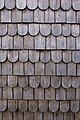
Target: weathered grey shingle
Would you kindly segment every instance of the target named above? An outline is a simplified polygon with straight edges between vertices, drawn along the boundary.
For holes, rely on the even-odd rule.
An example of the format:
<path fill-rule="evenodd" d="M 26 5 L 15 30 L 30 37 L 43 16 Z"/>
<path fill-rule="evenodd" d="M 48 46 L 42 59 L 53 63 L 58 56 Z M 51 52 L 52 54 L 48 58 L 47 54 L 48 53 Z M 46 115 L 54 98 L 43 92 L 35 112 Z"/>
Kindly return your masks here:
<path fill-rule="evenodd" d="M 57 65 L 57 75 L 66 75 L 66 71 L 67 73 L 66 69 L 67 70 L 66 68 L 66 64 L 62 62 L 58 64 Z"/>
<path fill-rule="evenodd" d="M 41 76 L 41 79 L 40 84 L 42 88 L 48 88 L 50 85 L 50 76 Z"/>
<path fill-rule="evenodd" d="M 55 63 L 51 61 L 47 63 L 46 66 L 46 71 L 45 69 L 46 75 L 55 75 Z"/>
<path fill-rule="evenodd" d="M 40 54 L 40 60 L 44 63 L 46 63 L 50 61 L 50 52 L 49 51 L 45 52 L 47 51 L 42 51 Z"/>
<path fill-rule="evenodd" d="M 39 0 L 39 8 L 42 10 L 46 10 L 47 9 L 49 5 L 49 1 L 48 0 L 44 0 L 43 2 L 43 0 Z"/>
<path fill-rule="evenodd" d="M 34 64 L 30 63 L 32 62 L 28 62 L 24 64 L 25 66 L 25 75 L 34 75 Z"/>
<path fill-rule="evenodd" d="M 61 0 L 61 8 L 64 10 L 69 10 L 71 7 L 71 0 L 66 0 L 68 1 L 64 0 Z"/>
<path fill-rule="evenodd" d="M 72 6 L 74 10 L 80 10 L 80 1 L 79 0 L 75 1 L 77 0 L 72 0 Z"/>
<path fill-rule="evenodd" d="M 28 28 L 26 24 L 18 24 L 18 34 L 22 36 L 26 35 L 28 30 Z"/>
<path fill-rule="evenodd" d="M 18 61 L 19 62 L 14 63 L 13 66 L 13 74 L 16 75 L 24 75 L 23 67 L 23 63 L 22 63 Z"/>
<path fill-rule="evenodd" d="M 37 8 L 37 0 L 32 1 L 34 0 L 27 0 L 27 7 L 32 10 L 33 10 Z"/>
<path fill-rule="evenodd" d="M 58 0 L 50 0 L 50 5 L 51 9 L 56 10 L 60 8 L 60 1 Z"/>
<path fill-rule="evenodd" d="M 54 11 L 52 11 L 52 10 L 48 8 L 45 12 L 45 22 L 48 23 L 54 23 Z"/>
<path fill-rule="evenodd" d="M 23 100 L 19 100 L 19 102 L 18 107 L 21 112 L 23 112 L 27 111 L 27 105 L 28 107 L 27 102 L 28 101 Z"/>
<path fill-rule="evenodd" d="M 15 23 L 22 22 L 22 11 L 20 11 L 17 9 L 13 9 L 12 12 L 12 23 Z"/>
<path fill-rule="evenodd" d="M 61 112 L 68 112 L 69 110 L 69 101 L 60 101 L 60 108 Z"/>
<path fill-rule="evenodd" d="M 45 25 L 41 24 L 40 25 L 40 33 L 44 36 L 48 36 L 50 34 L 51 30 L 51 26 L 48 24 L 43 24 Z"/>
<path fill-rule="evenodd" d="M 6 86 L 6 82 L 7 76 L 0 76 L 0 87 L 5 87 Z"/>
<path fill-rule="evenodd" d="M 61 62 L 62 58 L 62 53 L 60 49 L 60 51 L 56 50 L 57 51 L 51 51 L 51 58 L 53 62 L 57 63 Z"/>
<path fill-rule="evenodd" d="M 70 24 L 63 24 L 62 27 L 63 35 L 65 36 L 69 36 L 71 32 L 71 28 Z"/>
<path fill-rule="evenodd" d="M 26 76 L 19 76 L 18 78 L 18 82 L 19 86 L 23 88 L 27 86 L 28 86 L 28 77 Z"/>
<path fill-rule="evenodd" d="M 19 51 L 19 58 L 20 62 L 27 62 L 28 60 L 28 51 L 26 50 L 23 50 Z"/>
<path fill-rule="evenodd" d="M 30 35 L 34 36 L 38 34 L 39 32 L 39 24 L 29 24 L 29 31 Z"/>
<path fill-rule="evenodd" d="M 0 24 L 0 36 L 2 36 L 6 35 L 7 31 L 7 24 Z"/>
<path fill-rule="evenodd" d="M 35 88 L 35 99 L 38 100 L 44 100 L 44 89 L 40 87 L 39 88 Z"/>
<path fill-rule="evenodd" d="M 11 63 L 8 61 L 4 62 L 6 63 L 2 63 L 2 74 L 5 75 L 12 75 L 12 63 Z"/>
<path fill-rule="evenodd" d="M 11 62 L 16 62 L 18 59 L 18 51 L 8 51 L 8 60 Z"/>
<path fill-rule="evenodd" d="M 57 49 L 66 49 L 66 37 L 62 36 L 58 36 L 60 37 L 57 37 Z"/>
<path fill-rule="evenodd" d="M 22 99 L 22 88 L 20 87 L 16 87 L 13 89 L 14 95 L 14 99 Z"/>
<path fill-rule="evenodd" d="M 56 24 L 57 23 L 65 23 L 66 21 L 66 16 L 65 11 L 59 10 L 55 13 Z"/>
<path fill-rule="evenodd" d="M 8 76 L 8 86 L 13 88 L 14 87 L 18 86 L 17 85 L 17 77 L 15 76 Z"/>
<path fill-rule="evenodd" d="M 3 11 L 1 11 L 1 21 L 2 23 L 11 22 L 11 11 L 9 11 L 6 9 Z"/>
<path fill-rule="evenodd" d="M 14 38 L 14 49 L 23 49 L 23 37 L 22 37 L 18 35 L 17 34 Z"/>
<path fill-rule="evenodd" d="M 44 23 L 44 11 L 42 11 L 38 8 L 34 10 L 34 17 L 33 15 L 34 22 L 40 23 Z"/>
<path fill-rule="evenodd" d="M 59 106 L 59 102 L 57 101 L 49 101 L 49 110 L 52 112 L 56 112 L 58 110 Z"/>
<path fill-rule="evenodd" d="M 29 111 L 34 112 L 36 112 L 38 108 L 38 102 L 35 100 L 31 100 L 33 101 L 29 101 Z"/>
<path fill-rule="evenodd" d="M 35 37 L 35 49 L 45 49 L 45 37 L 44 37 L 39 34 L 39 35 Z"/>
<path fill-rule="evenodd" d="M 23 0 L 16 0 L 16 7 L 21 10 L 25 8 L 26 6 L 26 0 L 22 1 Z"/>
<path fill-rule="evenodd" d="M 2 49 L 6 49 L 5 50 L 9 49 L 13 49 L 13 37 L 12 37 L 8 35 L 7 35 L 3 37 L 2 38 Z"/>
<path fill-rule="evenodd" d="M 14 9 L 15 7 L 15 0 L 8 0 L 6 1 L 5 2 L 5 7 L 10 10 Z"/>
<path fill-rule="evenodd" d="M 48 101 L 44 100 L 40 100 L 39 103 L 39 110 L 42 112 L 47 112 L 48 108 Z"/>
<path fill-rule="evenodd" d="M 35 63 L 35 75 L 44 75 L 44 62 L 43 64 L 40 60 L 39 62 Z"/>
<path fill-rule="evenodd" d="M 7 107 L 7 101 L 5 100 L 0 100 L 0 111 L 5 111 Z"/>
<path fill-rule="evenodd" d="M 59 36 L 60 35 L 62 31 L 61 30 L 61 24 L 52 24 L 52 34 L 55 36 Z"/>
<path fill-rule="evenodd" d="M 45 90 L 45 99 L 48 100 L 55 100 L 55 89 L 51 87 L 50 87 L 46 89 Z"/>
<path fill-rule="evenodd" d="M 17 24 L 8 24 L 8 34 L 11 36 L 15 36 L 16 35 L 18 31 L 17 28 Z"/>
<path fill-rule="evenodd" d="M 29 79 L 29 83 L 32 88 L 37 88 L 39 86 L 40 80 L 41 79 L 40 76 L 31 76 Z"/>
<path fill-rule="evenodd" d="M 33 11 L 31 11 L 27 9 L 26 8 L 23 12 L 23 22 L 33 22 Z"/>
<path fill-rule="evenodd" d="M 0 62 L 2 62 L 6 61 L 7 57 L 7 51 L 4 51 L 0 50 Z"/>
<path fill-rule="evenodd" d="M 47 37 L 46 40 L 46 49 L 49 49 L 47 50 L 52 49 L 56 49 L 56 38 L 52 35 L 51 35 Z"/>
<path fill-rule="evenodd" d="M 59 88 L 61 85 L 61 77 L 53 76 L 51 76 L 51 86 L 54 88 Z"/>
<path fill-rule="evenodd" d="M 17 100 L 8 100 L 8 107 L 9 111 L 14 112 L 17 110 Z"/>
<path fill-rule="evenodd" d="M 63 60 L 66 64 L 67 63 L 71 62 L 71 51 L 63 51 Z"/>
<path fill-rule="evenodd" d="M 67 10 L 67 16 L 66 14 L 67 18 L 67 23 L 75 23 L 76 21 L 76 15 L 75 10 L 74 12 L 71 8 L 68 12 Z"/>
<path fill-rule="evenodd" d="M 1 10 L 4 6 L 4 0 L 0 0 L 1 5 L 0 3 L 0 8 Z"/>
<path fill-rule="evenodd" d="M 72 25 L 72 30 L 71 28 L 72 32 L 71 30 L 73 36 L 75 37 L 79 36 L 79 32 L 80 28 L 79 30 L 79 25 Z"/>
<path fill-rule="evenodd" d="M 29 50 L 29 60 L 34 63 L 39 61 L 39 51 L 33 51 L 35 50 L 31 51 L 33 50 Z"/>

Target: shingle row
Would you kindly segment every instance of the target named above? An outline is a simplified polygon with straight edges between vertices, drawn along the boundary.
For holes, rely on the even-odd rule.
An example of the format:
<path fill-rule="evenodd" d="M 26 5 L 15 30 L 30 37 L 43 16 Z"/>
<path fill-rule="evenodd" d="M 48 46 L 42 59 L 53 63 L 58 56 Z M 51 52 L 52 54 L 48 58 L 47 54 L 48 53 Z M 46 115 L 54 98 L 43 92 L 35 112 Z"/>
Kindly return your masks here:
<path fill-rule="evenodd" d="M 60 7 L 64 10 L 69 10 L 71 7 L 75 10 L 80 10 L 80 1 L 79 0 L 75 1 L 77 0 L 66 0 L 68 1 L 63 0 L 59 1 L 61 0 L 50 0 L 49 1 L 47 0 L 42 1 L 44 0 L 38 0 L 40 1 L 36 0 L 32 1 L 34 0 L 23 0 L 25 1 L 19 0 L 14 1 L 16 0 L 6 0 L 8 1 L 4 0 L 0 0 L 1 4 L 0 5 L 0 9 L 1 9 L 5 7 L 9 10 L 11 10 L 15 8 L 16 7 L 21 10 L 25 9 L 26 7 L 31 10 L 33 10 L 37 8 L 38 7 L 42 10 L 48 9 L 49 7 L 53 10 L 56 10 L 60 8 Z"/>
<path fill-rule="evenodd" d="M 18 35 L 17 35 L 13 37 L 12 37 L 8 35 L 4 36 L 5 37 L 0 37 L 0 49 L 7 50 L 11 50 L 9 49 L 14 50 L 12 49 L 19 50 L 24 50 L 22 49 L 26 50 L 30 50 L 28 49 L 33 50 L 70 50 L 68 51 L 75 50 L 80 50 L 80 38 L 79 36 L 75 38 L 71 36 L 67 37 L 67 38 L 62 35 L 58 36 L 59 37 L 55 37 L 52 35 L 47 36 L 49 37 L 45 37 L 39 34 L 40 35 L 38 35 L 34 37 L 30 35 L 27 35 L 22 37 Z"/>
<path fill-rule="evenodd" d="M 45 37 L 49 36 L 51 34 L 56 37 L 61 36 L 59 35 L 63 35 L 65 37 L 73 36 L 74 37 L 78 37 L 80 34 L 80 25 L 76 24 L 61 24 L 63 25 L 59 24 L 0 24 L 0 36 L 3 36 L 7 34 L 7 35 L 12 36 L 16 36 L 17 34 L 21 36 L 25 36 L 29 34 L 30 35 L 34 37 L 38 35 L 39 34 L 40 34 Z"/>
<path fill-rule="evenodd" d="M 38 8 L 36 10 L 32 11 L 31 11 L 27 9 L 26 9 L 22 11 L 15 8 L 14 10 L 10 10 L 10 11 L 6 9 L 2 9 L 0 13 L 1 13 L 0 16 L 1 18 L 0 23 L 80 23 L 80 11 L 77 11 L 77 12 L 72 9 L 68 10 L 69 11 L 64 11 L 61 9 L 60 9 L 56 11 L 54 11 L 49 8 L 47 10 L 43 11 Z"/>
<path fill-rule="evenodd" d="M 36 50 L 38 51 L 32 50 L 18 50 L 20 51 L 16 50 L 10 50 L 6 51 L 4 50 L 0 50 L 0 63 L 2 63 L 6 61 L 7 59 L 11 62 L 14 63 L 18 61 L 22 62 L 23 63 L 27 62 L 28 61 L 33 62 L 31 63 L 35 63 L 39 61 L 40 61 L 44 63 L 49 63 L 47 62 L 51 61 L 55 63 L 58 63 L 62 61 L 65 63 L 70 63 L 71 61 L 75 63 L 80 63 L 80 51 L 68 51 L 56 50 L 52 51 L 54 50 L 48 51 L 40 51 Z"/>
<path fill-rule="evenodd" d="M 54 88 L 50 86 L 51 87 L 46 88 L 42 88 L 40 85 L 38 88 L 33 88 L 29 86 L 27 86 L 23 88 L 19 86 L 14 87 L 14 88 L 8 86 L 4 86 L 6 87 L 0 88 L 0 100 L 3 100 L 1 99 L 6 100 L 57 100 L 55 101 L 60 100 L 80 100 L 80 87 L 76 88 L 70 87 L 71 88 L 66 88 L 62 87 L 62 86 L 58 88 Z"/>
<path fill-rule="evenodd" d="M 33 87 L 31 88 L 36 88 L 40 87 L 45 88 L 49 88 L 51 85 L 51 87 L 56 89 L 61 87 L 61 86 L 66 89 L 71 88 L 69 87 L 75 88 L 79 88 L 80 86 L 80 77 L 70 77 L 64 76 L 66 77 L 51 76 L 16 76 L 12 75 L 14 76 L 0 76 L 0 88 L 2 88 L 8 86 L 12 88 L 19 87 L 24 88 L 28 86 Z"/>
<path fill-rule="evenodd" d="M 68 64 L 61 61 L 60 63 L 55 63 L 52 61 L 47 62 L 49 63 L 44 63 L 40 61 L 36 62 L 37 63 L 33 63 L 29 61 L 25 62 L 27 63 L 23 63 L 19 61 L 18 61 L 14 63 L 12 63 L 7 60 L 5 62 L 1 63 L 0 64 L 0 75 L 56 75 L 61 76 L 59 75 L 63 76 L 61 75 L 76 76 L 80 76 L 80 64 L 77 64 L 72 62 L 68 63 Z"/>
<path fill-rule="evenodd" d="M 80 101 L 76 100 L 78 101 L 72 101 L 74 100 L 70 101 L 54 101 L 56 100 L 50 101 L 42 100 L 38 101 L 34 100 L 27 100 L 29 101 L 23 100 L 18 100 L 20 101 L 14 100 L 7 100 L 9 101 L 5 100 L 0 100 L 0 112 L 3 112 L 7 110 L 7 111 L 12 112 L 16 112 L 17 110 L 17 109 L 21 112 L 29 112 L 27 111 L 34 113 L 38 111 L 41 112 L 50 112 L 55 113 L 60 111 L 60 112 L 64 113 L 70 111 L 73 113 L 75 113 L 79 112 L 80 108 L 79 107 Z"/>
<path fill-rule="evenodd" d="M 78 119 L 79 117 L 80 112 L 74 113 L 70 111 L 69 111 L 65 113 L 64 111 L 64 113 L 60 111 L 58 111 L 55 113 L 49 112 L 51 111 L 44 112 L 40 112 L 39 109 L 36 113 L 35 111 L 34 113 L 29 111 L 21 112 L 18 110 L 15 112 L 13 112 L 13 113 L 8 110 L 7 111 L 1 112 L 0 113 L 0 118 L 1 120 L 5 120 L 5 116 L 6 118 L 7 119 L 14 120 L 18 119 L 16 120 L 27 120 L 25 119 L 30 120 L 38 120 L 36 119 L 41 120 L 43 120 L 43 116 L 44 118 L 44 120 L 59 120 L 59 119 L 62 120 L 80 120 Z"/>

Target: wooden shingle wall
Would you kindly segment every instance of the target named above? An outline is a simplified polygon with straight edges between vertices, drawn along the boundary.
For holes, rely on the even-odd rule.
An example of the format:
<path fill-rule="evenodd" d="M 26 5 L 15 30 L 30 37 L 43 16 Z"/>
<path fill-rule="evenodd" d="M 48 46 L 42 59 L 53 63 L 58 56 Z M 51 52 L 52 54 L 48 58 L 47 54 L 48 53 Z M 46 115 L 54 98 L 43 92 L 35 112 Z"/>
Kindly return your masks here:
<path fill-rule="evenodd" d="M 0 120 L 80 120 L 80 0 L 0 0 Z"/>

